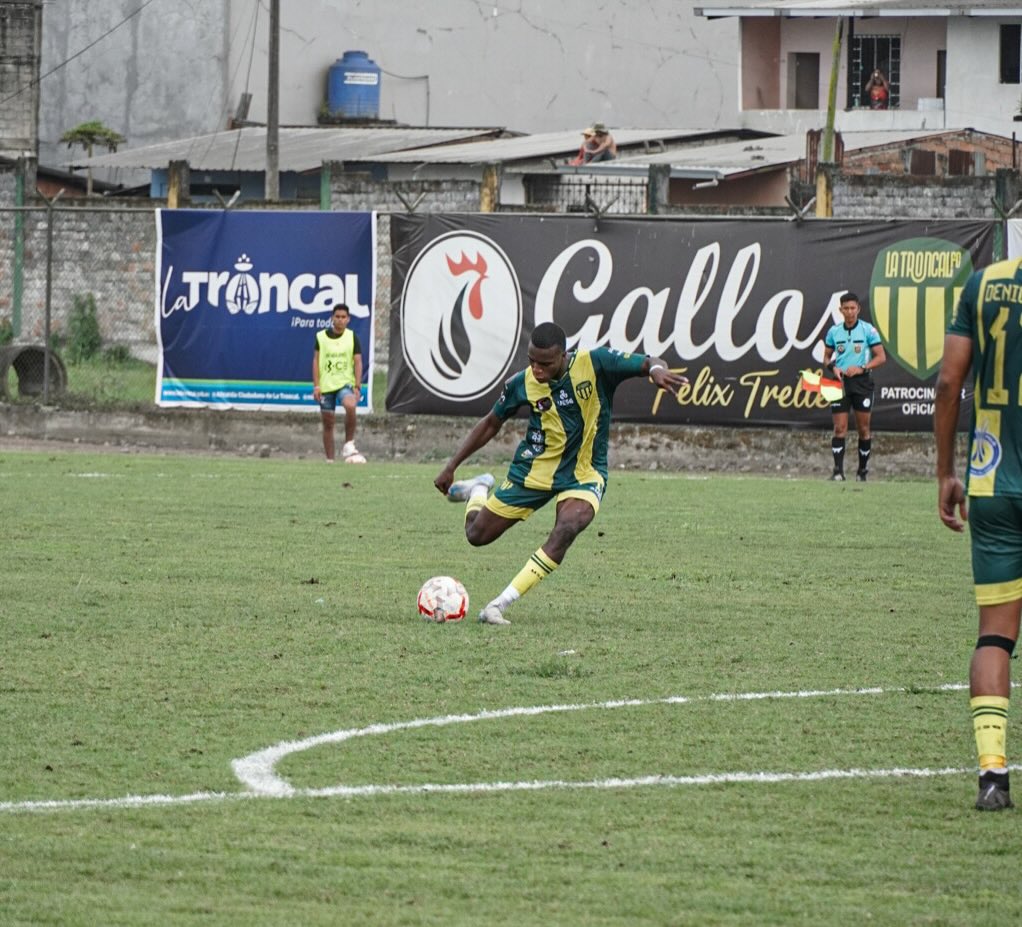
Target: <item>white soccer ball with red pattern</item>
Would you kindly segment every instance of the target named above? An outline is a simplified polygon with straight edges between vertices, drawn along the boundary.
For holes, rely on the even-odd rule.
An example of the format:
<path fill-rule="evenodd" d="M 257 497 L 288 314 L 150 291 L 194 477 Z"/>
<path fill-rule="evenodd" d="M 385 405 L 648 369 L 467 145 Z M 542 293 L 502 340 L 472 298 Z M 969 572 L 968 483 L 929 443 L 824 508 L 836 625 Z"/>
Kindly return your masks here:
<path fill-rule="evenodd" d="M 469 605 L 469 597 L 463 583 L 449 576 L 436 576 L 427 580 L 419 590 L 417 601 L 418 612 L 425 620 L 439 623 L 461 621 L 467 613 Z"/>

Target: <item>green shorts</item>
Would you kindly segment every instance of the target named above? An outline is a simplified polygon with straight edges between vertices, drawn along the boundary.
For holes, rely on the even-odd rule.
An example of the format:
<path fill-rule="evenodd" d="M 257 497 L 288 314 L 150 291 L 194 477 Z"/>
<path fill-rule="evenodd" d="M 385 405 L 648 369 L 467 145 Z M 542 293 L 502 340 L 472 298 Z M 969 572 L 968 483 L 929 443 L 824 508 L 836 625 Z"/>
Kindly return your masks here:
<path fill-rule="evenodd" d="M 999 496 L 985 497 L 969 497 L 968 501 L 973 573 L 976 601 L 979 606 L 1001 604 L 1022 598 L 1022 498 Z"/>
<path fill-rule="evenodd" d="M 530 489 L 506 479 L 487 500 L 486 508 L 504 519 L 523 521 L 554 498 L 558 502 L 566 499 L 575 498 L 583 499 L 593 507 L 594 513 L 598 513 L 604 490 L 603 482 L 580 483 L 570 487 L 554 490 L 542 490 Z"/>

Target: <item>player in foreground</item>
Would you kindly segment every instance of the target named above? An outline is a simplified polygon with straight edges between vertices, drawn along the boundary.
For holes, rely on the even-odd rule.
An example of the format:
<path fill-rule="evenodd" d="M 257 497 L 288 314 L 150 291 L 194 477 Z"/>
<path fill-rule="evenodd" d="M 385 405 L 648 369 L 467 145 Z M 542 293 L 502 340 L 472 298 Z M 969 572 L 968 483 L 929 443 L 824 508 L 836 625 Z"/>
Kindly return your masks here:
<path fill-rule="evenodd" d="M 608 441 L 614 391 L 620 383 L 632 377 L 649 376 L 654 385 L 675 395 L 687 379 L 670 371 L 662 359 L 623 353 L 602 348 L 567 354 L 565 331 L 549 321 L 536 326 L 528 347 L 529 367 L 508 379 L 492 411 L 478 422 L 433 482 L 451 501 L 466 501 L 465 534 L 471 546 L 487 545 L 552 500 L 556 500 L 555 524 L 548 538 L 499 596 L 487 604 L 478 617 L 484 624 L 507 625 L 505 610 L 561 564 L 570 545 L 596 516 L 606 487 Z M 456 467 L 495 437 L 505 423 L 523 405 L 531 409 L 526 432 L 515 453 L 506 479 L 490 497 L 494 476 L 487 474 L 454 483 Z"/>
<path fill-rule="evenodd" d="M 861 306 L 855 293 L 847 292 L 840 297 L 840 311 L 844 319 L 830 328 L 825 336 L 824 367 L 829 370 L 843 383 L 843 397 L 831 404 L 833 427 L 832 447 L 833 469 L 831 480 L 844 481 L 844 463 L 849 409 L 853 409 L 858 437 L 858 464 L 856 480 L 866 482 L 871 451 L 871 418 L 874 395 L 874 385 L 870 371 L 886 362 L 886 354 L 879 334 L 874 326 L 859 319 Z"/>
<path fill-rule="evenodd" d="M 1010 660 L 1018 638 L 1022 605 L 1022 346 L 1022 262 L 1013 260 L 996 263 L 973 274 L 966 283 L 945 339 L 943 360 L 937 384 L 934 421 L 939 518 L 950 530 L 962 532 L 966 518 L 970 524 L 972 565 L 979 616 L 978 638 L 970 669 L 970 703 L 980 768 L 977 809 L 995 811 L 1011 807 L 1005 742 L 1010 688 Z M 965 488 L 955 472 L 955 445 L 962 391 L 971 367 L 975 388 L 969 449 L 968 508 Z"/>

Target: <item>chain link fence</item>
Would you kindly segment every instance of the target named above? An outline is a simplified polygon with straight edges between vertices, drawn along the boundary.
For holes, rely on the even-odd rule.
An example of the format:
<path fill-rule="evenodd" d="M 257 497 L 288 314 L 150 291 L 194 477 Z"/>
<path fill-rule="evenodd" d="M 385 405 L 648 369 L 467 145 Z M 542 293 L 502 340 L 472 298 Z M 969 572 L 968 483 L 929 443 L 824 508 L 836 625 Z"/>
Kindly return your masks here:
<path fill-rule="evenodd" d="M 138 209 L 81 207 L 0 207 L 0 400 L 17 401 L 81 400 L 84 404 L 154 403 L 157 348 L 153 309 L 156 228 L 153 208 Z"/>

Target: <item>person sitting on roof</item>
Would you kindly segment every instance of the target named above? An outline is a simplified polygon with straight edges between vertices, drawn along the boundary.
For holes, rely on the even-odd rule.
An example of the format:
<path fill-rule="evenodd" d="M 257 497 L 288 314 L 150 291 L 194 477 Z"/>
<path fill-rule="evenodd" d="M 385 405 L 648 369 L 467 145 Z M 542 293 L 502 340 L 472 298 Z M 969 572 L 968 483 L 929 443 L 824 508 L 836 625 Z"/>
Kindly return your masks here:
<path fill-rule="evenodd" d="M 584 163 L 593 163 L 615 159 L 617 155 L 617 146 L 615 140 L 603 123 L 597 121 L 592 127 L 594 145 L 588 148 Z"/>
<path fill-rule="evenodd" d="M 588 156 L 597 145 L 594 128 L 590 126 L 582 131 L 583 141 L 575 158 L 571 159 L 568 164 L 574 166 L 578 166 L 587 162 Z"/>

